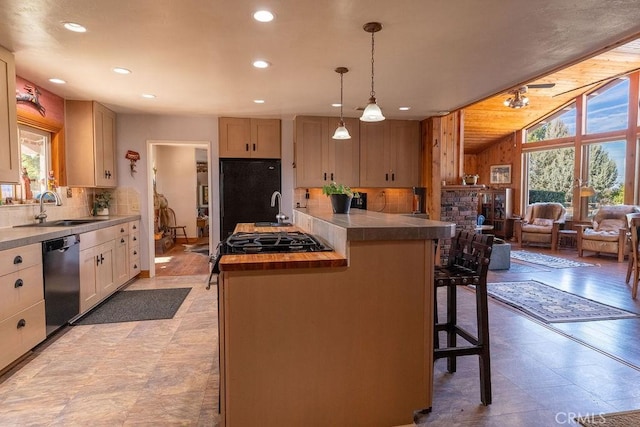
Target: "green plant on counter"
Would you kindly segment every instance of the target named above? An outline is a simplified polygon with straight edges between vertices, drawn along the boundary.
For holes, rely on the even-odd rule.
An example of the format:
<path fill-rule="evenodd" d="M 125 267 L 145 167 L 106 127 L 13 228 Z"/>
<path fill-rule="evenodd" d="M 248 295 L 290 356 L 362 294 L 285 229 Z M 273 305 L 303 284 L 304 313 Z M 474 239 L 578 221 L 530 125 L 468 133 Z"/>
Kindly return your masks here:
<path fill-rule="evenodd" d="M 95 204 L 96 208 L 101 210 L 102 209 L 109 208 L 112 195 L 108 192 L 103 192 L 99 194 L 96 194 L 95 199 Z"/>
<path fill-rule="evenodd" d="M 357 198 L 359 197 L 359 193 L 352 191 L 350 187 L 346 186 L 343 184 L 338 184 L 335 182 L 330 182 L 332 183 L 322 186 L 322 193 L 328 196 L 336 194 L 342 194 L 353 197 Z"/>

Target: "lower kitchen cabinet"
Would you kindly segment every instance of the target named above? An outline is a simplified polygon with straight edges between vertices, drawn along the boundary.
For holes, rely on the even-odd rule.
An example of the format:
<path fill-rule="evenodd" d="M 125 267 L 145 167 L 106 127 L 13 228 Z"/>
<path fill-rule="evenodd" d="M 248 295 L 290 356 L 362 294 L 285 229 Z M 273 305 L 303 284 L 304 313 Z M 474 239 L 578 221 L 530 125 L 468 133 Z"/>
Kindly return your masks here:
<path fill-rule="evenodd" d="M 42 251 L 40 242 L 36 244 L 0 251 L 0 341 L 2 345 L 0 353 L 0 371 L 46 338 L 45 313 L 43 283 Z"/>
<path fill-rule="evenodd" d="M 128 247 L 129 251 L 128 261 L 129 273 L 129 279 L 131 279 L 139 274 L 141 270 L 140 263 L 140 221 L 133 221 L 129 223 L 129 243 Z"/>
<path fill-rule="evenodd" d="M 105 229 L 82 234 L 81 236 L 80 265 L 80 312 L 84 313 L 117 289 L 116 279 L 115 258 L 115 243 L 113 237 L 114 229 L 110 227 Z"/>
<path fill-rule="evenodd" d="M 128 223 L 118 225 L 116 228 L 115 249 L 115 256 L 116 286 L 121 286 L 129 280 L 129 227 Z"/>

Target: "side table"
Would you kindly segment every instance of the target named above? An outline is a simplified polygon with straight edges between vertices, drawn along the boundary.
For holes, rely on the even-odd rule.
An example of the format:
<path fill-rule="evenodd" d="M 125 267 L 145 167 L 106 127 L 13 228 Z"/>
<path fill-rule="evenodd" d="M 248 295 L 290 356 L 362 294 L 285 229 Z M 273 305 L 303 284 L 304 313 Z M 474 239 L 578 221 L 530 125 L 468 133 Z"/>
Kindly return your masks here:
<path fill-rule="evenodd" d="M 558 248 L 576 248 L 577 235 L 577 231 L 572 229 L 566 229 L 564 230 L 559 230 Z"/>

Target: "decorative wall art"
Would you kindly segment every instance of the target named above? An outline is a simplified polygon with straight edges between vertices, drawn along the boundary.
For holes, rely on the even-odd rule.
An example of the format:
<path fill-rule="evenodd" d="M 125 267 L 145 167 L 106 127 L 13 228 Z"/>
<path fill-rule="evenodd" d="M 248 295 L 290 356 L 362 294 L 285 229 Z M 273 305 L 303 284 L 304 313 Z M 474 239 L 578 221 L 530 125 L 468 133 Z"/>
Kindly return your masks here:
<path fill-rule="evenodd" d="M 490 167 L 490 184 L 511 184 L 511 165 L 494 165 Z"/>

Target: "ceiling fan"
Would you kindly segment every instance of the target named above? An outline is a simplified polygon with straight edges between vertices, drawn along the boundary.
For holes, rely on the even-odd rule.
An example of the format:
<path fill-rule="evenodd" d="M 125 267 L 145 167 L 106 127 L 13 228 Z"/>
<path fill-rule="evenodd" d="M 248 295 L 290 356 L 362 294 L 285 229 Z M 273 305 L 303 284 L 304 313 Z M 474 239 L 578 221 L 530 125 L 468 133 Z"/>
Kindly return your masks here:
<path fill-rule="evenodd" d="M 534 84 L 524 85 L 518 88 L 507 91 L 511 96 L 504 101 L 504 105 L 510 108 L 517 109 L 522 108 L 528 105 L 529 101 L 528 97 L 524 95 L 530 89 L 534 89 L 551 88 L 555 86 L 555 83 L 542 83 L 538 84 Z"/>

